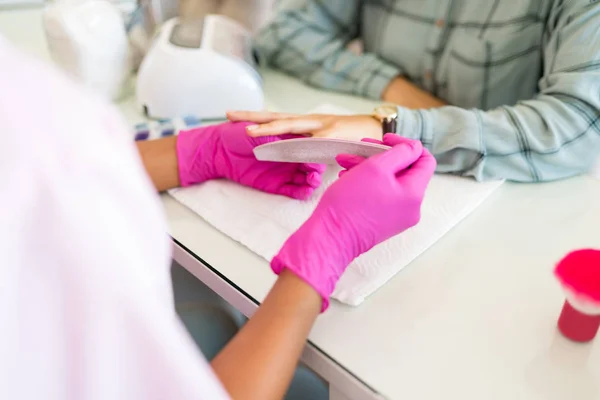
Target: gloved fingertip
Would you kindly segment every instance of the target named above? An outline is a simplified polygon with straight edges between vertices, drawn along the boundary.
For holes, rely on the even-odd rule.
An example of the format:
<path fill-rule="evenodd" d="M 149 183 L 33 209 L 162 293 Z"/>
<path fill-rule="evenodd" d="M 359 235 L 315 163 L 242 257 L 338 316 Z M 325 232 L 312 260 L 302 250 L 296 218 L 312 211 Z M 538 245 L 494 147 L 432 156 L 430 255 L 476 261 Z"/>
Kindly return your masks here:
<path fill-rule="evenodd" d="M 349 154 L 341 154 L 337 156 L 336 157 L 336 161 L 340 167 L 347 169 L 350 169 L 361 163 L 366 160 L 365 159 L 365 158 L 357 155 Z"/>
<path fill-rule="evenodd" d="M 338 175 L 338 178 L 340 178 L 349 171 L 345 170 L 341 170 Z"/>
<path fill-rule="evenodd" d="M 422 154 L 423 150 L 423 147 L 421 142 L 417 140 L 410 140 L 401 145 L 408 147 L 411 151 L 415 153 Z"/>
<path fill-rule="evenodd" d="M 301 164 L 300 166 L 300 170 L 306 172 L 317 172 L 321 174 L 326 170 L 326 165 L 322 164 L 307 163 L 305 164 Z"/>
<path fill-rule="evenodd" d="M 389 146 L 393 147 L 401 145 L 405 146 L 411 149 L 418 150 L 422 149 L 422 145 L 420 141 L 403 137 L 397 134 L 389 133 L 384 136 L 383 144 Z"/>
<path fill-rule="evenodd" d="M 347 154 L 339 154 L 335 156 L 335 159 L 338 164 L 340 163 L 340 161 L 342 162 L 348 158 L 349 157 L 351 157 L 351 155 Z"/>
<path fill-rule="evenodd" d="M 336 162 L 340 165 L 343 166 L 344 164 L 351 163 L 352 161 L 356 156 L 349 154 L 337 154 L 335 158 Z"/>
<path fill-rule="evenodd" d="M 321 173 L 317 172 L 312 172 L 308 174 L 306 178 L 306 183 L 313 188 L 316 188 L 320 186 L 322 182 L 322 177 Z"/>

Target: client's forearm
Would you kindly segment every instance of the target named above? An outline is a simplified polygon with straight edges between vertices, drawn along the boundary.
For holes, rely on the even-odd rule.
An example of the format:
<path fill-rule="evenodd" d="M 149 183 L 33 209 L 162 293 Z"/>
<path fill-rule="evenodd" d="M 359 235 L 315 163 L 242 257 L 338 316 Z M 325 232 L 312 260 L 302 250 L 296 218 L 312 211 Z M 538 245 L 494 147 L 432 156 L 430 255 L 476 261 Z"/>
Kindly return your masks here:
<path fill-rule="evenodd" d="M 390 102 L 411 109 L 424 109 L 440 107 L 446 105 L 446 102 L 434 96 L 430 93 L 418 87 L 403 77 L 397 77 L 388 85 L 383 94 L 383 101 Z"/>
<path fill-rule="evenodd" d="M 177 136 L 162 139 L 136 142 L 137 146 L 145 168 L 153 183 L 158 191 L 162 191 L 181 186 L 180 185 L 176 148 Z"/>

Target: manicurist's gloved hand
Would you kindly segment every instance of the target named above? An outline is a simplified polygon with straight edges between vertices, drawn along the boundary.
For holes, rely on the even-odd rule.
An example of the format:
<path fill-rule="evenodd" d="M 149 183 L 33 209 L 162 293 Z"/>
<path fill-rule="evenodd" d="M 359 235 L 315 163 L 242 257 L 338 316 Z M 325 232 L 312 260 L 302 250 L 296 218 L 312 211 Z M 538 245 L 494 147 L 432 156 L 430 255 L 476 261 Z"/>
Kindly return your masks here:
<path fill-rule="evenodd" d="M 257 161 L 252 150 L 259 145 L 279 140 L 284 140 L 288 136 L 252 138 L 248 136 L 245 129 L 248 123 L 237 122 L 197 128 L 182 132 L 178 135 L 176 147 L 178 162 L 179 178 L 182 186 L 187 186 L 213 179 L 227 179 L 265 192 L 282 195 L 297 199 L 307 199 L 321 183 L 322 174 L 326 168 L 322 165 L 310 164 L 280 163 Z"/>
<path fill-rule="evenodd" d="M 418 223 L 420 216 L 420 210 L 425 191 L 436 167 L 436 160 L 419 142 L 392 135 L 386 135 L 383 143 L 393 146 L 390 150 L 365 160 L 354 156 L 342 155 L 338 157 L 338 163 L 349 170 L 327 190 L 311 217 L 289 238 L 271 264 L 273 271 L 278 274 L 284 269 L 288 269 L 313 287 L 323 298 L 323 311 L 327 308 L 330 296 L 342 273 L 353 260 L 379 243 L 402 232 Z"/>

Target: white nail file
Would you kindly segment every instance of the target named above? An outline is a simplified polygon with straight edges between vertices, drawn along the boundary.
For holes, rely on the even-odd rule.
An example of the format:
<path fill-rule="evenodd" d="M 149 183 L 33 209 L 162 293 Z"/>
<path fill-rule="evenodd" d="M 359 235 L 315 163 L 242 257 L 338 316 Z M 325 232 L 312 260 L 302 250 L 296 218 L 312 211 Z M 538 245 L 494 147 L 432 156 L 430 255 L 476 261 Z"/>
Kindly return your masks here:
<path fill-rule="evenodd" d="M 298 138 L 273 142 L 258 146 L 254 150 L 254 154 L 257 159 L 261 161 L 286 162 L 295 163 L 312 163 L 334 165 L 336 156 L 340 154 L 349 154 L 361 156 L 367 158 L 383 152 L 391 148 L 385 145 L 372 143 L 329 138 Z"/>

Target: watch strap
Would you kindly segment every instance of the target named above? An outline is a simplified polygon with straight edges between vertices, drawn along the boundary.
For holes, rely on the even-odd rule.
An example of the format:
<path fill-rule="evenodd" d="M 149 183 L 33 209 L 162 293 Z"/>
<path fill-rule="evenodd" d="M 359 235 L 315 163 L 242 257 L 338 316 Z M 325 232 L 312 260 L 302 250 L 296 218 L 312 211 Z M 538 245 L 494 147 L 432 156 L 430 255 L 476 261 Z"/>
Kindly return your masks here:
<path fill-rule="evenodd" d="M 397 131 L 398 119 L 396 114 L 395 116 L 387 118 L 384 118 L 382 122 L 382 130 L 384 135 L 387 133 L 396 133 Z"/>
<path fill-rule="evenodd" d="M 396 133 L 398 126 L 398 110 L 396 106 L 390 104 L 377 107 L 374 111 L 373 115 L 381 124 L 382 134 L 391 133 Z"/>

